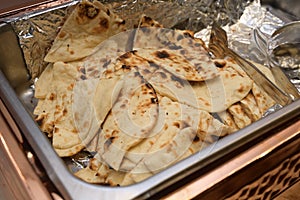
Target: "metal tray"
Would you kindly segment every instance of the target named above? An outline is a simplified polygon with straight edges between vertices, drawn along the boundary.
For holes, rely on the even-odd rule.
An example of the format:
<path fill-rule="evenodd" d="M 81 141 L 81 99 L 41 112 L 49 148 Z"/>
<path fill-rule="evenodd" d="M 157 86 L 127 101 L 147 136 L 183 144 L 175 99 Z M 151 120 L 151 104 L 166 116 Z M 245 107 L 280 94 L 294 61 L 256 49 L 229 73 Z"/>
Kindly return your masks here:
<path fill-rule="evenodd" d="M 48 139 L 40 130 L 38 126 L 33 119 L 32 112 L 32 106 L 34 99 L 32 98 L 33 90 L 21 49 L 18 42 L 18 39 L 12 27 L 9 23 L 2 23 L 0 26 L 0 97 L 11 114 L 22 132 L 45 169 L 49 177 L 65 199 L 121 199 L 146 198 L 164 190 L 174 184 L 179 186 L 186 183 L 182 180 L 197 172 L 205 172 L 217 166 L 225 160 L 230 159 L 266 138 L 271 137 L 270 131 L 279 128 L 289 121 L 298 116 L 300 112 L 300 99 L 294 102 L 252 124 L 241 130 L 220 140 L 195 154 L 144 181 L 133 185 L 122 187 L 114 187 L 95 185 L 81 181 L 70 173 L 62 159 L 57 156 Z"/>

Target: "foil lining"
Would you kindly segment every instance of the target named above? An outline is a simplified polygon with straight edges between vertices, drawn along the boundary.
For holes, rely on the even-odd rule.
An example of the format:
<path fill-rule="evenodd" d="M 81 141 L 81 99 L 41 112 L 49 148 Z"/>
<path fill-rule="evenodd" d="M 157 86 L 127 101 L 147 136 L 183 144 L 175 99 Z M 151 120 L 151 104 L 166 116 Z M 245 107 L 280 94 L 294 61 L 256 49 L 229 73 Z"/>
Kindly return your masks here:
<path fill-rule="evenodd" d="M 160 22 L 167 28 L 187 29 L 197 31 L 204 29 L 215 21 L 223 25 L 227 25 L 236 23 L 246 7 L 252 1 L 234 0 L 149 0 L 130 0 L 126 1 L 118 0 L 103 0 L 102 2 L 112 7 L 115 13 L 127 21 L 127 29 L 132 29 L 139 19 L 142 14 L 145 14 Z M 24 53 L 24 58 L 30 75 L 32 79 L 38 77 L 47 65 L 43 60 L 61 26 L 72 9 L 73 5 L 80 1 L 75 0 L 58 7 L 53 7 L 50 3 L 48 9 L 46 4 L 41 9 L 21 15 L 3 19 L 1 20 L 11 23 L 15 31 L 19 38 L 20 45 Z"/>
<path fill-rule="evenodd" d="M 237 22 L 231 25 L 226 25 L 222 27 L 227 31 L 228 41 L 228 46 L 244 58 L 245 58 L 264 65 L 268 68 L 267 53 L 267 43 L 271 36 L 274 31 L 291 21 L 290 18 L 290 14 L 286 14 L 282 13 L 278 16 L 271 12 L 271 10 L 261 5 L 260 1 L 256 0 L 246 6 L 243 13 Z M 283 69 L 284 72 L 295 86 L 300 93 L 300 67 L 291 67 L 290 69 L 286 68 Z M 196 37 L 202 38 L 206 44 L 208 44 L 210 33 L 210 26 L 196 33 Z"/>
<path fill-rule="evenodd" d="M 210 34 L 210 25 L 215 21 L 224 27 L 227 33 L 229 42 L 229 47 L 240 54 L 243 57 L 259 63 L 267 65 L 266 58 L 266 46 L 265 44 L 275 30 L 287 23 L 289 14 L 285 15 L 281 13 L 279 17 L 269 11 L 271 10 L 262 6 L 259 0 L 238 1 L 234 0 L 149 0 L 131 0 L 127 1 L 121 0 L 102 0 L 102 2 L 113 8 L 114 12 L 127 21 L 127 29 L 132 29 L 142 14 L 145 14 L 155 19 L 161 23 L 167 28 L 171 28 L 186 29 L 195 31 L 197 36 L 207 42 Z M 75 4 L 80 1 L 74 0 L 69 2 L 65 0 L 60 0 L 57 7 L 50 3 L 33 10 L 17 16 L 8 17 L 1 20 L 12 24 L 19 39 L 20 45 L 23 51 L 26 64 L 31 78 L 33 79 L 39 76 L 48 64 L 43 60 L 61 26 L 62 25 Z M 300 92 L 300 79 L 299 81 L 300 68 L 294 69 L 285 69 L 284 71 Z"/>
<path fill-rule="evenodd" d="M 44 62 L 43 59 L 45 56 L 60 28 L 63 24 L 68 15 L 71 11 L 75 2 L 71 2 L 63 6 L 47 8 L 43 7 L 40 11 L 35 11 L 19 16 L 11 18 L 6 18 L 2 20 L 10 23 L 13 27 L 19 39 L 20 46 L 23 52 L 24 57 L 30 77 L 33 79 L 39 76 L 43 70 L 44 70 L 48 63 Z M 49 5 L 52 6 L 52 4 Z"/>

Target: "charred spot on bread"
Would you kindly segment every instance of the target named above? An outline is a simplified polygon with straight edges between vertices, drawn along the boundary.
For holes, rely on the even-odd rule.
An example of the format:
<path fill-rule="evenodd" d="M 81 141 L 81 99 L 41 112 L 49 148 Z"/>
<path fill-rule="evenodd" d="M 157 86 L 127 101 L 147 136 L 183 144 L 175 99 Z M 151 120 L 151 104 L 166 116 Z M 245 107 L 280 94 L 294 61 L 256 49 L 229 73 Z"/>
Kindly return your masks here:
<path fill-rule="evenodd" d="M 104 28 L 104 29 L 108 29 L 109 28 L 109 24 L 108 19 L 104 18 L 100 19 L 100 23 L 99 21 L 100 26 Z"/>
<path fill-rule="evenodd" d="M 164 50 L 160 51 L 156 51 L 155 54 L 158 58 L 163 58 L 161 59 L 167 58 L 171 57 L 170 56 L 168 52 Z"/>
<path fill-rule="evenodd" d="M 225 67 L 226 65 L 226 63 L 224 62 L 218 61 L 214 61 L 214 62 L 216 66 L 216 67 L 221 68 Z"/>
<path fill-rule="evenodd" d="M 79 6 L 78 16 L 82 18 L 85 17 L 90 18 L 88 19 L 93 19 L 98 15 L 99 11 L 99 9 L 95 7 L 94 6 L 87 3 L 81 3 Z"/>

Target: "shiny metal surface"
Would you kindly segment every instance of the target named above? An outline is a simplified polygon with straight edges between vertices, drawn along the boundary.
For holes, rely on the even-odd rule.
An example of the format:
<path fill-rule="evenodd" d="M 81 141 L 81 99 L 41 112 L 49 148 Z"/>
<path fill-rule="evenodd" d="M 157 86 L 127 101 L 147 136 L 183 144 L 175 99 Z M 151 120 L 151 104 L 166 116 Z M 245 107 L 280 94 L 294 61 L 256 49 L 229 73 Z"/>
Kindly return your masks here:
<path fill-rule="evenodd" d="M 216 24 L 213 24 L 211 32 L 211 35 L 209 43 L 209 50 L 218 58 L 223 58 L 227 56 L 231 56 L 247 74 L 251 79 L 271 97 L 272 97 L 277 104 L 284 106 L 290 103 L 292 100 L 288 94 L 287 91 L 283 91 L 270 81 L 261 71 L 256 68 L 256 66 L 249 62 L 245 59 L 240 56 L 232 50 L 228 48 L 228 44 L 226 32 L 221 27 Z M 281 79 L 281 81 L 287 81 L 282 84 L 290 83 L 288 79 Z"/>
<path fill-rule="evenodd" d="M 274 32 L 267 43 L 268 45 L 268 60 L 270 68 L 275 78 L 276 82 L 283 89 L 295 99 L 300 98 L 299 92 L 294 85 L 290 82 L 288 78 L 281 69 L 291 70 L 300 71 L 300 52 L 299 54 L 300 49 L 295 46 L 300 43 L 300 38 L 299 34 L 300 28 L 300 21 L 293 21 L 281 27 Z M 282 52 L 282 56 L 275 55 L 275 50 L 279 51 L 281 51 L 277 48 L 285 46 L 283 45 L 295 45 L 294 48 L 286 49 L 287 50 L 281 49 Z"/>

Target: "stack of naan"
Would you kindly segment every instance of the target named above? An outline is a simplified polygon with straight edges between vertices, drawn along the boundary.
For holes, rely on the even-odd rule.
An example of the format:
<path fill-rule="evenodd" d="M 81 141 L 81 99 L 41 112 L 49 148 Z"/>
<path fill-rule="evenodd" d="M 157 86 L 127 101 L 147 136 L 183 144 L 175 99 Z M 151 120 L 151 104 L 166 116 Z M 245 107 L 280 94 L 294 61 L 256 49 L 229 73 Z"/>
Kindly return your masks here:
<path fill-rule="evenodd" d="M 76 172 L 76 176 L 88 182 L 113 185 L 127 185 L 141 181 L 202 149 L 216 140 L 242 128 L 261 118 L 264 112 L 274 104 L 273 100 L 259 88 L 231 58 L 221 59 L 211 59 L 204 44 L 200 39 L 194 38 L 192 31 L 164 29 L 162 25 L 147 16 L 142 16 L 137 29 L 125 31 L 125 21 L 116 15 L 107 7 L 97 1 L 93 3 L 83 1 L 77 5 L 60 30 L 45 58 L 49 65 L 41 75 L 35 86 L 35 97 L 39 100 L 34 113 L 42 131 L 47 133 L 57 154 L 62 157 L 72 156 L 83 150 L 95 153 L 88 166 Z M 262 66 L 265 74 L 271 74 Z"/>

